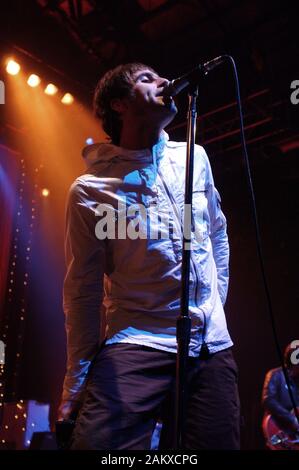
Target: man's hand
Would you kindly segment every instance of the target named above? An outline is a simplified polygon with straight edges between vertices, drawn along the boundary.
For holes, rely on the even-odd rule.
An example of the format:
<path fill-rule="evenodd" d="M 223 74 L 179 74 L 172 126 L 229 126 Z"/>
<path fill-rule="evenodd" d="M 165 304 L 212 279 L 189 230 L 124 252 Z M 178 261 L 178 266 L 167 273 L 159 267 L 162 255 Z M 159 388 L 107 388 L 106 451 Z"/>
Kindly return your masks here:
<path fill-rule="evenodd" d="M 57 420 L 59 421 L 70 420 L 74 420 L 74 422 L 76 418 L 81 405 L 81 402 L 77 401 L 73 401 L 69 400 L 71 401 L 62 401 L 59 407 Z"/>
<path fill-rule="evenodd" d="M 77 401 L 62 401 L 59 407 L 58 411 L 58 415 L 55 427 L 56 440 L 58 449 L 63 450 L 70 449 L 72 435 L 75 427 L 75 423 L 81 403 Z"/>

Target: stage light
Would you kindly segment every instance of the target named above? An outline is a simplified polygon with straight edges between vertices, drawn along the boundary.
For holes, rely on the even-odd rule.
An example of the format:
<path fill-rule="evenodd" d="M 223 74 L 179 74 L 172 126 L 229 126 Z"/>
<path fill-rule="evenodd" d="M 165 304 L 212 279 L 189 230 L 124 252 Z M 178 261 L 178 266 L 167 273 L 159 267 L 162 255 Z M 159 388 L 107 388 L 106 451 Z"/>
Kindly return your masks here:
<path fill-rule="evenodd" d="M 32 87 L 35 87 L 39 85 L 41 81 L 40 77 L 36 76 L 38 75 L 32 74 L 31 74 L 28 79 L 27 82 L 28 85 Z"/>
<path fill-rule="evenodd" d="M 88 137 L 85 142 L 86 142 L 87 145 L 90 145 L 94 143 L 94 141 L 92 137 Z"/>
<path fill-rule="evenodd" d="M 44 91 L 46 94 L 51 95 L 55 95 L 57 93 L 58 89 L 54 84 L 50 83 L 51 84 L 48 84 Z"/>
<path fill-rule="evenodd" d="M 17 62 L 11 59 L 11 60 L 8 61 L 6 68 L 7 73 L 8 73 L 12 75 L 17 75 L 19 72 L 21 67 L 20 66 Z"/>
<path fill-rule="evenodd" d="M 41 192 L 42 196 L 44 197 L 48 197 L 50 193 L 50 192 L 47 188 L 43 188 Z"/>
<path fill-rule="evenodd" d="M 70 93 L 66 93 L 61 100 L 62 103 L 68 105 L 72 104 L 74 102 L 74 98 Z"/>

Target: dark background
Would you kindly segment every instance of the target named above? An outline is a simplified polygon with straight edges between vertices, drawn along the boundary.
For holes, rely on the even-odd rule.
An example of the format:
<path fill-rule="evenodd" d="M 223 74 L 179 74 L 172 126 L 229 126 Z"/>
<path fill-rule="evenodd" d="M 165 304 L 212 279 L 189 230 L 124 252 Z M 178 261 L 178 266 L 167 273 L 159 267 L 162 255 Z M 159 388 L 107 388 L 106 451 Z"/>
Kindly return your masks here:
<path fill-rule="evenodd" d="M 298 247 L 299 107 L 290 103 L 290 83 L 299 79 L 298 15 L 295 2 L 279 1 L 190 0 L 182 1 L 153 0 L 93 1 L 12 1 L 2 1 L 0 8 L 0 55 L 15 53 L 57 77 L 89 107 L 94 87 L 104 72 L 119 63 L 141 61 L 152 66 L 162 75 L 172 78 L 184 73 L 199 63 L 225 53 L 234 56 L 239 73 L 247 140 L 260 224 L 265 264 L 281 348 L 298 336 Z M 223 209 L 227 217 L 231 247 L 231 278 L 226 310 L 229 326 L 235 345 L 234 350 L 240 373 L 240 393 L 244 420 L 242 428 L 242 449 L 262 448 L 260 396 L 265 372 L 278 364 L 258 261 L 246 174 L 241 149 L 232 71 L 229 65 L 225 64 L 213 72 L 200 86 L 197 142 L 204 146 L 210 158 L 217 186 L 222 196 Z M 64 272 L 63 245 L 63 226 L 55 223 L 55 217 L 52 226 L 57 248 L 55 260 L 47 256 L 47 247 L 37 224 L 34 234 L 34 251 L 30 270 L 31 282 L 26 298 L 26 320 L 18 380 L 13 380 L 12 373 L 15 369 L 15 328 L 10 328 L 8 367 L 11 373 L 7 378 L 7 399 L 23 398 L 34 399 L 51 403 L 52 421 L 55 417 L 65 366 L 65 342 L 61 301 L 61 289 Z M 182 94 L 178 98 L 179 114 L 168 130 L 172 139 L 185 139 L 186 96 Z M 1 143 L 15 151 L 13 135 L 9 131 L 4 115 L 0 117 Z M 3 299 L 2 322 L 9 311 L 13 320 L 13 310 Z M 20 154 L 12 154 L 9 158 L 18 163 Z M 6 253 L 13 243 L 6 237 Z M 4 69 L 1 69 L 0 79 L 5 80 Z M 3 163 L 7 158 L 7 152 L 1 156 Z M 0 224 L 6 223 L 3 217 Z"/>

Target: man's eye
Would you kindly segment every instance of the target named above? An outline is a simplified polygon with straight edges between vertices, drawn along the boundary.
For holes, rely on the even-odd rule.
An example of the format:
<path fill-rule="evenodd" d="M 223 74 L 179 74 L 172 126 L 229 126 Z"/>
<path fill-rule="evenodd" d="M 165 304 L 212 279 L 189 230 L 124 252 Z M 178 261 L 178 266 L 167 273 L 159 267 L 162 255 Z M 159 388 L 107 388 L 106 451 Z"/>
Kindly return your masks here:
<path fill-rule="evenodd" d="M 138 80 L 142 82 L 149 83 L 153 81 L 155 79 L 151 76 L 147 75 L 143 75 L 141 76 L 140 76 Z"/>

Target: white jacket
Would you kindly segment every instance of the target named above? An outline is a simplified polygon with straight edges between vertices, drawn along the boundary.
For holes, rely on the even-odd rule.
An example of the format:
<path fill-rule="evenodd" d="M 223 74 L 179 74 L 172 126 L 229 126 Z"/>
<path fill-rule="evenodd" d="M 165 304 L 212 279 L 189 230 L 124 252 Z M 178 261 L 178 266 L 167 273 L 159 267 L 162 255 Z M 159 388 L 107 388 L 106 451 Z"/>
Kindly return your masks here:
<path fill-rule="evenodd" d="M 176 320 L 180 310 L 182 243 L 182 223 L 181 218 L 184 208 L 184 197 L 186 144 L 168 141 L 167 133 L 163 133 L 158 143 L 151 149 L 132 151 L 109 144 L 94 144 L 82 150 L 88 166 L 88 172 L 76 179 L 70 189 L 67 209 L 66 232 L 66 248 L 67 270 L 64 286 L 64 306 L 68 343 L 68 359 L 63 396 L 65 400 L 80 400 L 89 366 L 99 346 L 100 310 L 103 301 L 106 308 L 107 322 L 106 336 L 108 343 L 122 342 L 140 344 L 176 353 Z M 227 328 L 223 306 L 227 297 L 229 248 L 226 230 L 226 220 L 220 208 L 220 196 L 215 188 L 209 160 L 203 148 L 197 145 L 195 150 L 192 218 L 193 228 L 192 239 L 189 306 L 192 326 L 189 354 L 194 357 L 199 355 L 203 339 L 212 353 L 230 347 L 232 343 Z M 126 225 L 134 224 L 134 208 L 141 206 L 147 210 L 146 219 L 139 219 L 139 227 L 147 228 L 148 224 L 159 225 L 162 235 L 160 239 L 119 237 L 112 239 L 118 227 L 119 219 L 125 213 Z M 106 207 L 115 209 L 115 225 L 106 239 L 99 239 L 99 228 L 104 219 L 99 216 L 103 203 Z M 166 213 L 171 229 L 169 233 L 163 218 Z M 131 209 L 122 213 L 119 207 Z"/>

